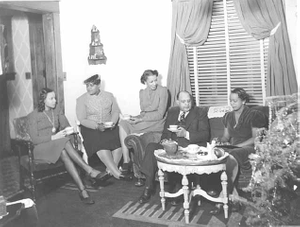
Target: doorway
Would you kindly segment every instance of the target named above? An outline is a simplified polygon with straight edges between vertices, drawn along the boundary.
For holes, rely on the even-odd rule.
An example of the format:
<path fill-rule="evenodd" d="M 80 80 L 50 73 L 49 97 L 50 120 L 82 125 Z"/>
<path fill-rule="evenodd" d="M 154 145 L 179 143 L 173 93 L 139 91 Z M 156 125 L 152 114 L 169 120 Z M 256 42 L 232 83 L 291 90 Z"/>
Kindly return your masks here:
<path fill-rule="evenodd" d="M 11 139 L 14 139 L 15 134 L 12 122 L 16 118 L 26 115 L 38 106 L 38 93 L 43 87 L 48 87 L 56 91 L 58 103 L 64 110 L 63 75 L 62 66 L 60 36 L 59 15 L 59 1 L 39 1 L 9 1 L 9 2 L 0 2 L 0 27 L 4 27 L 4 32 L 0 33 L 4 41 L 5 45 L 1 46 L 1 62 L 4 70 L 2 74 L 0 72 L 0 109 L 0 158 L 13 155 L 11 148 Z"/>

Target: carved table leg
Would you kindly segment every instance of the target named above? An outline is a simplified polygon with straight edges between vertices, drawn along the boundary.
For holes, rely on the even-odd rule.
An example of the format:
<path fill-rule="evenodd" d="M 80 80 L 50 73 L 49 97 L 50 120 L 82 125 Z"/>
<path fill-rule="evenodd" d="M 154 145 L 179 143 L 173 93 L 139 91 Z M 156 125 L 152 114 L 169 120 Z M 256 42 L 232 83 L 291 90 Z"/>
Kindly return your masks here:
<path fill-rule="evenodd" d="M 189 195 L 188 180 L 185 174 L 184 174 L 182 178 L 182 186 L 183 184 L 182 190 L 183 188 L 184 201 L 183 205 L 185 217 L 185 221 L 188 225 L 189 221 Z"/>
<path fill-rule="evenodd" d="M 228 202 L 227 189 L 227 175 L 225 171 L 223 171 L 223 173 L 221 175 L 221 181 L 222 189 L 223 199 L 224 207 L 223 205 L 225 218 L 226 220 L 228 217 L 228 204 L 227 206 Z"/>
<path fill-rule="evenodd" d="M 160 184 L 160 190 L 161 188 L 160 194 L 162 206 L 162 209 L 165 210 L 165 198 L 164 183 L 164 174 L 160 168 L 158 171 L 159 180 Z"/>

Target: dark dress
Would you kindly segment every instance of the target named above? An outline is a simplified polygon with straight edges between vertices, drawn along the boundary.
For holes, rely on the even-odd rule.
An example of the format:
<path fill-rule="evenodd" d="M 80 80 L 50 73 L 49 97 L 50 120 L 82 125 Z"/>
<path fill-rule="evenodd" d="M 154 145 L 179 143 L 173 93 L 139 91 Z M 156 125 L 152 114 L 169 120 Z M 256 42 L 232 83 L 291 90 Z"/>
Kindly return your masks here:
<path fill-rule="evenodd" d="M 84 94 L 77 99 L 76 111 L 77 117 L 80 122 L 81 126 L 81 133 L 83 137 L 83 143 L 86 150 L 88 156 L 91 157 L 95 153 L 100 150 L 114 150 L 121 147 L 119 136 L 119 127 L 117 126 L 118 121 L 120 112 L 115 100 L 112 94 L 106 91 L 102 91 L 97 95 L 90 95 L 87 93 Z M 98 123 L 110 122 L 108 121 L 115 122 L 116 126 L 112 129 L 109 128 L 102 132 L 97 129 Z"/>
<path fill-rule="evenodd" d="M 52 110 L 43 112 L 39 112 L 35 110 L 28 115 L 29 122 L 28 127 L 29 133 L 33 143 L 35 144 L 33 152 L 34 152 L 34 160 L 41 160 L 45 161 L 49 163 L 56 163 L 60 156 L 62 151 L 65 147 L 66 143 L 71 139 L 67 137 L 55 140 L 51 140 L 51 136 L 53 135 L 52 130 L 53 126 L 48 117 L 52 120 Z M 54 124 L 57 132 L 71 125 L 70 124 L 67 119 L 63 113 L 58 109 L 53 109 Z M 48 116 L 47 118 L 46 113 Z"/>
<path fill-rule="evenodd" d="M 258 110 L 252 109 L 247 106 L 245 106 L 243 111 L 240 116 L 237 125 L 235 120 L 234 111 L 229 112 L 225 114 L 223 118 L 223 122 L 224 126 L 228 129 L 229 134 L 231 138 L 231 144 L 236 145 L 245 141 L 252 137 L 252 128 L 259 128 L 266 127 L 267 119 L 263 112 Z M 251 165 L 249 161 L 248 154 L 255 153 L 254 144 L 245 147 L 230 149 L 226 150 L 233 156 L 234 156 L 238 163 L 240 168 L 247 169 L 251 168 Z"/>

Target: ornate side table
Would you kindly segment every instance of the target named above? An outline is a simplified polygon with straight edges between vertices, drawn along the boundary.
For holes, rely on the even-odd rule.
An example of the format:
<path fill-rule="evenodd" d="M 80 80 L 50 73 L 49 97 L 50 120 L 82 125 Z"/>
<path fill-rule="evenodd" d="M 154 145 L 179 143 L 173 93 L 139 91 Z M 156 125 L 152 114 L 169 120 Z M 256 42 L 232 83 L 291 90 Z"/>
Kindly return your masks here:
<path fill-rule="evenodd" d="M 189 205 L 191 200 L 193 196 L 200 195 L 209 200 L 214 202 L 223 203 L 225 218 L 228 218 L 228 205 L 227 184 L 226 165 L 227 153 L 222 157 L 217 160 L 208 160 L 204 161 L 200 160 L 178 159 L 179 158 L 173 159 L 165 155 L 163 150 L 156 150 L 155 153 L 159 170 L 158 172 L 160 185 L 160 194 L 162 206 L 162 209 L 165 210 L 165 197 L 173 198 L 182 195 L 184 196 L 184 201 L 183 205 L 185 218 L 185 222 L 189 224 Z M 189 184 L 187 176 L 189 174 L 200 174 L 198 175 L 216 173 L 220 171 L 224 171 L 221 175 L 221 179 L 222 191 L 219 197 L 215 198 L 208 195 L 206 191 L 202 189 L 199 184 L 194 190 L 190 191 L 188 186 Z M 176 172 L 182 175 L 182 188 L 175 193 L 169 193 L 164 190 L 164 172 Z"/>

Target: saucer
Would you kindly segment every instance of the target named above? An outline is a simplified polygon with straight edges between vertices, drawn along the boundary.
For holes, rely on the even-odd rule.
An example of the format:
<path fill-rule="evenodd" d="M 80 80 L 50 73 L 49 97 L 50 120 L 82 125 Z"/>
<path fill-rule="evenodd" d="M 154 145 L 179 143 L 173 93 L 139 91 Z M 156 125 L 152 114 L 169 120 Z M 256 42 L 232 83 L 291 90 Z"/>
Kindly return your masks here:
<path fill-rule="evenodd" d="M 168 128 L 169 131 L 174 132 L 179 132 L 179 129 L 174 129 Z"/>
<path fill-rule="evenodd" d="M 105 128 L 112 128 L 112 126 L 110 125 L 104 125 Z"/>
<path fill-rule="evenodd" d="M 105 128 L 112 128 L 113 127 L 113 123 L 111 122 L 105 122 L 104 125 Z"/>
<path fill-rule="evenodd" d="M 70 134 L 74 133 L 74 128 L 72 127 L 68 127 L 64 129 L 67 134 L 70 135 Z"/>

